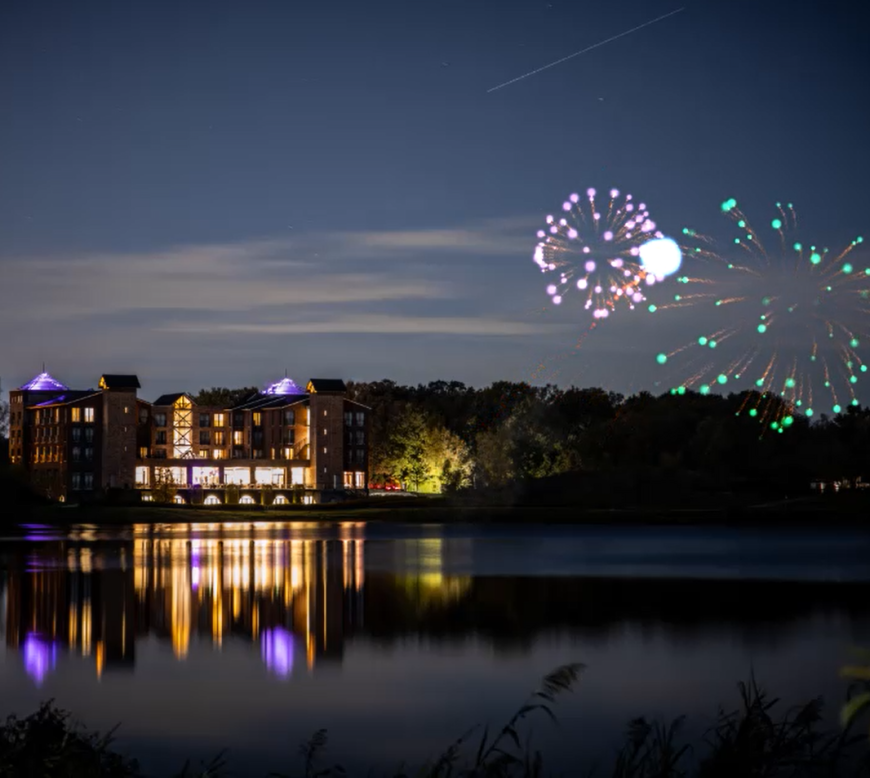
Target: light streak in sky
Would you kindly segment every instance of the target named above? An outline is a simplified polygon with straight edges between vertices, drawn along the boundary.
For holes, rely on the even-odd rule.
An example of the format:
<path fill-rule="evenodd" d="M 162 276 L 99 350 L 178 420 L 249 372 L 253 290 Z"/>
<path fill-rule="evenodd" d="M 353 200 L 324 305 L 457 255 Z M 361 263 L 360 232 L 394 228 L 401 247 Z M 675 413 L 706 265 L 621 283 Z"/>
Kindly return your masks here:
<path fill-rule="evenodd" d="M 655 18 L 635 27 L 608 38 L 569 55 L 524 74 L 487 90 L 488 94 L 520 81 L 595 49 L 640 30 L 674 15 L 684 10 L 684 7 L 682 7 L 663 15 Z"/>

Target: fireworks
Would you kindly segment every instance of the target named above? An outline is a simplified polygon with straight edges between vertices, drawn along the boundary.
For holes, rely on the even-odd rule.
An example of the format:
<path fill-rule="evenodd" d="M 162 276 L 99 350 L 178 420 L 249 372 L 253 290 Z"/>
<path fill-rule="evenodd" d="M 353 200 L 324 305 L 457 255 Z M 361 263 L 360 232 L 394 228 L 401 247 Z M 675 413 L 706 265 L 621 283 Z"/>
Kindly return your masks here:
<path fill-rule="evenodd" d="M 645 288 L 657 280 L 656 275 L 644 267 L 641 261 L 641 246 L 664 236 L 656 228 L 644 203 L 635 204 L 630 194 L 621 197 L 617 189 L 610 190 L 609 198 L 600 203 L 596 199 L 596 189 L 589 188 L 584 198 L 574 193 L 563 203 L 561 216 L 546 216 L 546 227 L 538 231 L 533 259 L 542 272 L 554 276 L 546 291 L 557 306 L 570 291 L 577 291 L 585 298 L 584 307 L 597 319 L 605 318 L 620 305 L 632 309 L 645 300 Z"/>
<path fill-rule="evenodd" d="M 839 413 L 849 405 L 859 405 L 858 390 L 870 380 L 866 352 L 870 337 L 870 258 L 859 265 L 856 249 L 864 242 L 860 236 L 838 253 L 799 240 L 797 216 L 792 204 L 778 204 L 769 225 L 770 238 L 761 237 L 732 199 L 722 203 L 722 210 L 738 230 L 727 250 L 718 250 L 712 240 L 687 228 L 682 232 L 689 245 L 682 248 L 689 260 L 676 292 L 668 302 L 647 306 L 651 312 L 693 305 L 692 320 L 697 334 L 691 342 L 656 355 L 656 361 L 680 372 L 676 393 L 695 388 L 704 395 L 714 389 L 751 389 L 742 409 L 778 431 L 791 425 L 798 414 L 810 418 L 827 412 Z"/>

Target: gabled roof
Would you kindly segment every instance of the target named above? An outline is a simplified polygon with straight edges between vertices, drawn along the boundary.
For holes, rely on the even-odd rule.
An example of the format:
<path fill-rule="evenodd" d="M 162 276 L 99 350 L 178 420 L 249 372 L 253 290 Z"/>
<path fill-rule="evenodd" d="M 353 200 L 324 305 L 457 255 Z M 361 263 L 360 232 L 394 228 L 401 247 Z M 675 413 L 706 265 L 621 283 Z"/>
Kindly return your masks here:
<path fill-rule="evenodd" d="M 346 386 L 343 380 L 339 379 L 319 379 L 311 378 L 307 386 L 308 393 L 342 393 L 346 392 Z"/>
<path fill-rule="evenodd" d="M 18 388 L 23 391 L 64 391 L 70 388 L 53 378 L 48 372 L 42 372 L 26 383 Z"/>
<path fill-rule="evenodd" d="M 141 388 L 139 380 L 136 375 L 113 374 L 105 374 L 100 378 L 99 387 L 102 389 L 137 389 Z"/>
<path fill-rule="evenodd" d="M 164 394 L 157 398 L 153 403 L 154 406 L 172 406 L 180 397 L 186 397 L 195 405 L 193 396 L 186 392 Z"/>
<path fill-rule="evenodd" d="M 371 410 L 371 406 L 368 406 L 361 403 L 357 401 L 348 399 L 345 399 L 345 402 L 359 407 L 367 410 Z"/>

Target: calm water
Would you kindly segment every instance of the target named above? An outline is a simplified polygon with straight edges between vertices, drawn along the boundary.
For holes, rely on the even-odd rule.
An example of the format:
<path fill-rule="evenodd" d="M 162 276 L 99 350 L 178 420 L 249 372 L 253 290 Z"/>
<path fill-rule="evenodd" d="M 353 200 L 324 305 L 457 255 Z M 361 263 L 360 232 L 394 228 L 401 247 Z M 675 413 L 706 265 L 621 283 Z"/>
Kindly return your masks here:
<path fill-rule="evenodd" d="M 297 743 L 321 727 L 329 729 L 328 757 L 349 767 L 395 767 L 402 758 L 416 764 L 434 755 L 474 723 L 499 723 L 513 712 L 544 673 L 564 662 L 579 661 L 588 665 L 577 691 L 558 705 L 559 727 L 536 721 L 535 736 L 555 769 L 578 753 L 583 757 L 610 756 L 629 717 L 692 715 L 694 732 L 709 724 L 719 702 L 735 702 L 734 685 L 752 671 L 776 694 L 795 703 L 823 693 L 831 702 L 832 720 L 845 689 L 836 676 L 852 645 L 870 646 L 870 534 L 661 529 L 519 528 L 361 525 L 225 525 L 107 528 L 85 526 L 62 532 L 32 526 L 0 539 L 0 714 L 29 712 L 51 697 L 89 726 L 105 729 L 121 722 L 118 742 L 153 773 L 180 766 L 186 757 L 205 760 L 226 747 L 236 773 L 260 775 L 297 766 Z"/>

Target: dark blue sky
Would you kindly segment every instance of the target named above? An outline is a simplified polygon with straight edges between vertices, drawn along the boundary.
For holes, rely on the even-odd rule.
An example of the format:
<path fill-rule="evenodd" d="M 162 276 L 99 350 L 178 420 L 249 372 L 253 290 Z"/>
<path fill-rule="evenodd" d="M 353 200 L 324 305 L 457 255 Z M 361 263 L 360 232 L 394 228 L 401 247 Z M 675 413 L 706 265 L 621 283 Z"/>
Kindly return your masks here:
<path fill-rule="evenodd" d="M 138 372 L 146 395 L 204 385 L 262 383 L 288 369 L 298 382 L 315 375 L 414 382 L 451 377 L 480 385 L 499 378 L 529 379 L 538 361 L 558 358 L 545 378 L 626 389 L 652 385 L 648 319 L 626 316 L 597 331 L 577 356 L 559 360 L 587 322 L 578 305 L 540 313 L 547 300 L 531 258 L 537 222 L 572 190 L 616 186 L 644 198 L 665 233 L 690 223 L 712 233 L 722 228 L 718 203 L 737 196 L 747 213 L 763 213 L 774 200 L 791 199 L 817 239 L 836 246 L 869 229 L 866 191 L 870 172 L 870 50 L 866 43 L 869 12 L 849 2 L 693 2 L 677 15 L 494 93 L 486 89 L 679 7 L 678 2 L 628 0 L 619 4 L 531 0 L 416 2 L 115 2 L 5 0 L 0 9 L 0 323 L 9 336 L 0 351 L 0 372 L 7 386 L 28 379 L 43 362 L 66 383 L 93 385 L 101 372 Z"/>

